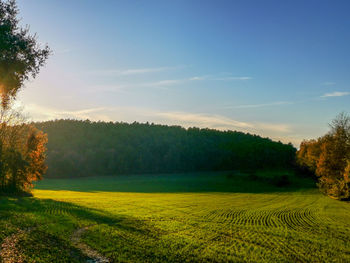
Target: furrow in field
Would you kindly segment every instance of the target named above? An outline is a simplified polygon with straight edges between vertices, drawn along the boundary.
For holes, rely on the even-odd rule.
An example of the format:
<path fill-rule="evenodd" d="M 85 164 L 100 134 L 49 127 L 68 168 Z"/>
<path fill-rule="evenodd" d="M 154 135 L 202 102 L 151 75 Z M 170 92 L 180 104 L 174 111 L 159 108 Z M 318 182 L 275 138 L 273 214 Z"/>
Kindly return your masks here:
<path fill-rule="evenodd" d="M 303 229 L 305 230 L 317 227 L 318 223 L 315 215 L 315 211 L 310 209 L 296 209 L 274 210 L 262 210 L 258 211 L 238 210 L 232 210 L 228 209 L 224 210 L 219 210 L 211 211 L 205 218 L 211 221 L 220 221 L 237 225 L 245 225 L 258 226 L 270 228 L 285 227 L 296 230 L 297 229 Z"/>
<path fill-rule="evenodd" d="M 256 247 L 260 247 L 271 252 L 271 254 L 277 253 L 281 255 L 289 262 L 308 262 L 307 258 L 296 250 L 288 246 L 288 242 L 283 242 L 281 238 L 277 238 L 273 235 L 267 234 L 257 231 L 253 229 L 245 228 L 238 231 L 231 236 L 233 240 L 237 240 L 245 244 L 248 248 L 256 246 Z M 233 248 L 239 249 L 236 244 L 233 244 Z M 222 233 L 220 235 L 224 236 L 226 234 Z"/>

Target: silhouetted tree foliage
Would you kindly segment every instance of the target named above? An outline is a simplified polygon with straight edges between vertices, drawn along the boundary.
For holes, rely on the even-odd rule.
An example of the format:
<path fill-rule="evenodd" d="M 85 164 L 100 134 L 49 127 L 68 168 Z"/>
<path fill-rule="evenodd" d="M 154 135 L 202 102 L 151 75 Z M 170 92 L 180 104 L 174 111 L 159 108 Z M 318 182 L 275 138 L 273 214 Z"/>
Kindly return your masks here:
<path fill-rule="evenodd" d="M 46 170 L 45 159 L 45 152 L 46 136 L 41 132 L 32 126 L 26 124 L 20 114 L 12 109 L 12 103 L 16 96 L 18 91 L 23 85 L 24 81 L 31 77 L 35 77 L 41 67 L 47 58 L 50 52 L 48 47 L 41 48 L 37 43 L 36 36 L 29 33 L 29 27 L 23 28 L 19 27 L 18 11 L 15 0 L 4 1 L 0 0 L 0 192 L 19 192 L 28 191 L 33 181 L 40 179 L 42 175 Z"/>
<path fill-rule="evenodd" d="M 15 0 L 5 1 L 6 2 L 0 0 L 0 90 L 2 98 L 1 102 L 3 107 L 7 107 L 8 100 L 15 97 L 18 91 L 22 86 L 24 81 L 28 79 L 30 76 L 35 77 L 41 67 L 47 58 L 50 52 L 49 48 L 46 45 L 43 49 L 38 45 L 35 34 L 31 35 L 29 32 L 29 27 L 23 28 L 19 27 L 18 11 Z"/>
<path fill-rule="evenodd" d="M 344 113 L 340 113 L 330 124 L 331 128 L 330 132 L 316 140 L 305 141 L 300 144 L 300 149 L 297 153 L 297 162 L 299 166 L 312 172 L 318 177 L 319 181 L 318 185 L 321 191 L 334 198 L 341 199 L 350 199 L 350 180 L 349 176 L 350 170 L 350 117 Z"/>
<path fill-rule="evenodd" d="M 294 160 L 296 149 L 290 144 L 285 144 L 257 136 L 234 131 L 220 131 L 208 129 L 191 128 L 187 129 L 177 126 L 167 126 L 154 124 L 97 122 L 70 120 L 57 120 L 34 124 L 36 127 L 48 134 L 48 175 L 57 177 L 68 176 L 110 175 L 115 174 L 148 173 L 160 173 L 221 170 L 270 168 L 291 166 Z"/>

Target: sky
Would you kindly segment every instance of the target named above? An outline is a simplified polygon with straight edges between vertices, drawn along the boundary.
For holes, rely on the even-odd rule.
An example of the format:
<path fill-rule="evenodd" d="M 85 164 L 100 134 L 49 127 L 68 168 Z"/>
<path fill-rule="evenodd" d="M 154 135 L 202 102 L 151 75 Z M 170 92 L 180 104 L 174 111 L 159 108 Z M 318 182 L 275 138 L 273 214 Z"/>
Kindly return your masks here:
<path fill-rule="evenodd" d="M 329 122 L 342 111 L 350 112 L 350 21 L 349 17 L 350 1 L 297 0 L 275 1 L 266 0 L 194 1 L 151 1 L 33 0 L 18 0 L 22 25 L 30 25 L 31 33 L 37 33 L 39 43 L 48 44 L 52 50 L 52 54 L 36 79 L 28 81 L 18 97 L 17 104 L 22 106 L 30 119 L 35 121 L 65 118 L 131 122 L 137 121 L 173 125 L 204 127 L 226 130 L 236 130 L 256 134 L 298 146 L 303 139 L 317 138 L 327 132 Z"/>

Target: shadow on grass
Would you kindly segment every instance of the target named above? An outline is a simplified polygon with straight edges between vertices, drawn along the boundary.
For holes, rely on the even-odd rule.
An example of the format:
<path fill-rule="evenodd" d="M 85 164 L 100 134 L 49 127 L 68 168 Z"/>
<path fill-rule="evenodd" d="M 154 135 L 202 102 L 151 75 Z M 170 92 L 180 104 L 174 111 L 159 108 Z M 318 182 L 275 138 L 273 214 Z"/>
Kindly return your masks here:
<path fill-rule="evenodd" d="M 315 182 L 309 178 L 305 178 L 291 174 L 287 177 L 282 173 L 276 177 L 252 176 L 248 174 L 232 173 L 224 173 L 203 173 L 181 174 L 143 175 L 104 176 L 66 179 L 45 179 L 37 184 L 35 189 L 46 190 L 62 190 L 86 192 L 120 192 L 155 193 L 202 193 L 206 192 L 247 193 L 290 192 L 303 189 L 310 189 L 315 188 Z"/>
<path fill-rule="evenodd" d="M 154 236 L 154 226 L 148 225 L 147 223 L 128 216 L 116 215 L 112 215 L 107 212 L 89 208 L 70 203 L 51 200 L 52 199 L 39 199 L 31 197 L 0 197 L 0 245 L 5 238 L 14 234 L 20 230 L 28 230 L 26 235 L 22 237 L 17 244 L 27 260 L 31 262 L 83 262 L 86 258 L 80 250 L 73 246 L 71 236 L 76 229 L 88 225 L 104 225 L 108 227 L 116 228 L 122 231 L 135 235 L 150 236 Z"/>
<path fill-rule="evenodd" d="M 11 217 L 15 217 L 19 219 L 18 215 L 23 215 L 24 217 L 28 217 L 26 223 L 35 226 L 41 223 L 47 223 L 47 222 L 60 224 L 64 221 L 66 225 L 76 226 L 87 223 L 92 224 L 103 224 L 111 226 L 115 226 L 124 230 L 136 232 L 141 232 L 140 228 L 136 228 L 131 225 L 137 222 L 139 226 L 142 222 L 133 218 L 125 216 L 110 214 L 108 212 L 96 209 L 80 206 L 72 203 L 57 201 L 50 199 L 39 199 L 32 197 L 21 197 L 17 198 L 11 197 L 0 197 L 0 219 L 11 219 Z"/>

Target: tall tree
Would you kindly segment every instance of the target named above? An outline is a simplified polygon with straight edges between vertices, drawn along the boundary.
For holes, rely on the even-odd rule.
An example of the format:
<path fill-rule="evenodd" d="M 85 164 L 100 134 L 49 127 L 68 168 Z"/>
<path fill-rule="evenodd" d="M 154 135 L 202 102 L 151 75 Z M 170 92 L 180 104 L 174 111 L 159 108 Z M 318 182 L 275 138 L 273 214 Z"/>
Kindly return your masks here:
<path fill-rule="evenodd" d="M 41 68 L 50 54 L 50 50 L 47 45 L 43 47 L 39 45 L 35 34 L 30 34 L 28 26 L 23 28 L 19 26 L 18 9 L 15 0 L 4 1 L 0 0 L 0 110 L 0 191 L 27 191 L 33 181 L 41 178 L 46 169 L 45 162 L 45 152 L 46 136 L 33 127 L 26 124 L 20 113 L 16 112 L 11 106 L 18 92 L 23 86 L 24 82 L 31 77 L 35 78 Z"/>
<path fill-rule="evenodd" d="M 35 77 L 41 67 L 49 56 L 50 50 L 47 46 L 41 48 L 37 41 L 35 34 L 30 34 L 29 30 L 29 26 L 23 28 L 19 26 L 18 9 L 15 0 L 4 1 L 0 0 L 0 90 L 2 99 L 1 103 L 3 107 L 8 107 L 9 101 L 11 98 L 15 98 L 18 91 L 23 85 L 24 81 L 31 77 Z"/>

